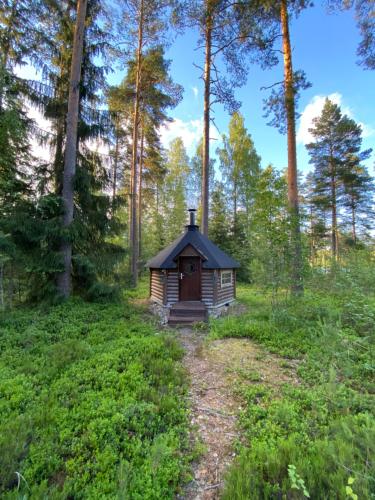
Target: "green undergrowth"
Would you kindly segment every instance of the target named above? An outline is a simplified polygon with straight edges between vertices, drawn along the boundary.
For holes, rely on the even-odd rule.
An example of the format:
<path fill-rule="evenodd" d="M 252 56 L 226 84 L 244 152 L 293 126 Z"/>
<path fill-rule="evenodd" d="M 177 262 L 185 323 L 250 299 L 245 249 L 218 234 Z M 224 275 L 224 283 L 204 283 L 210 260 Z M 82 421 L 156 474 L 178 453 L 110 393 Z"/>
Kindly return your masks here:
<path fill-rule="evenodd" d="M 187 435 L 186 378 L 180 364 L 182 350 L 172 338 L 158 333 L 152 325 L 144 320 L 136 306 L 126 301 L 115 304 L 89 304 L 79 300 L 73 300 L 49 309 L 20 309 L 0 316 L 0 422 L 0 497 L 6 499 L 118 498 L 135 499 L 172 498 L 187 473 L 188 453 Z M 140 297 L 143 293 L 138 291 L 126 295 Z"/>
<path fill-rule="evenodd" d="M 244 439 L 238 447 L 238 456 L 227 475 L 223 499 L 301 499 L 305 498 L 328 499 L 375 499 L 375 470 L 374 367 L 375 351 L 374 346 L 375 312 L 374 295 L 364 293 L 352 283 L 324 289 L 324 281 L 320 287 L 306 290 L 303 298 L 274 301 L 270 294 L 242 284 L 238 290 L 239 301 L 247 306 L 247 312 L 239 316 L 231 316 L 211 322 L 210 338 L 239 337 L 253 339 L 270 351 L 283 357 L 298 360 L 297 373 L 300 383 L 292 386 L 287 384 L 276 390 L 266 385 L 250 380 L 239 389 L 245 402 L 240 421 Z"/>

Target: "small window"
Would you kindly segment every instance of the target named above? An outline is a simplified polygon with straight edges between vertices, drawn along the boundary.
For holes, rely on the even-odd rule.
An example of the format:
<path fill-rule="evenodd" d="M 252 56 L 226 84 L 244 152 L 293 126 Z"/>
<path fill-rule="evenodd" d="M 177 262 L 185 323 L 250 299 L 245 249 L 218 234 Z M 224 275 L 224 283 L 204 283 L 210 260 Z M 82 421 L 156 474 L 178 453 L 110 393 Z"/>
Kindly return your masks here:
<path fill-rule="evenodd" d="M 227 287 L 232 285 L 232 271 L 230 270 L 228 271 L 221 271 L 221 287 Z"/>

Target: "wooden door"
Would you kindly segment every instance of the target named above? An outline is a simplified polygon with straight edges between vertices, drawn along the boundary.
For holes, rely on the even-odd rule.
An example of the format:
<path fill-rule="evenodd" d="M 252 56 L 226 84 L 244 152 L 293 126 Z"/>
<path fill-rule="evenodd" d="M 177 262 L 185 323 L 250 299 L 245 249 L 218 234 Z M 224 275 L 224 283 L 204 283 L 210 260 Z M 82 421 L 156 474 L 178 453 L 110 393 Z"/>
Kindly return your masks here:
<path fill-rule="evenodd" d="M 201 300 L 201 261 L 200 257 L 179 257 L 179 263 L 180 301 L 197 301 Z"/>

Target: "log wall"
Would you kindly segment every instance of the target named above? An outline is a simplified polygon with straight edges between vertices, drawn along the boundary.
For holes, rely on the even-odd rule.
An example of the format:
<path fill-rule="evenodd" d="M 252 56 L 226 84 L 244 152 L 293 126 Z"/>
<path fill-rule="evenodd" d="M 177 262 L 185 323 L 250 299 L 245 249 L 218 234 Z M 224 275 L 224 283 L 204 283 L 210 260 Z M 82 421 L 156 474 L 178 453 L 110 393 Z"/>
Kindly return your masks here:
<path fill-rule="evenodd" d="M 178 272 L 173 270 L 169 270 L 167 276 L 168 276 L 167 289 L 167 302 L 171 304 L 173 304 L 179 301 L 179 283 Z"/>
<path fill-rule="evenodd" d="M 156 269 L 152 269 L 150 279 L 150 297 L 160 304 L 164 304 L 164 276 L 161 270 Z"/>
<path fill-rule="evenodd" d="M 214 303 L 214 270 L 208 270 L 202 269 L 201 277 L 202 281 L 201 286 L 201 290 L 202 302 L 211 307 Z"/>
<path fill-rule="evenodd" d="M 218 274 L 217 289 L 217 300 L 215 305 L 221 305 L 226 303 L 229 302 L 235 298 L 235 273 L 236 272 L 232 271 L 232 284 L 221 287 L 221 272 L 220 270 Z M 230 271 L 228 270 L 222 270 L 225 271 Z"/>

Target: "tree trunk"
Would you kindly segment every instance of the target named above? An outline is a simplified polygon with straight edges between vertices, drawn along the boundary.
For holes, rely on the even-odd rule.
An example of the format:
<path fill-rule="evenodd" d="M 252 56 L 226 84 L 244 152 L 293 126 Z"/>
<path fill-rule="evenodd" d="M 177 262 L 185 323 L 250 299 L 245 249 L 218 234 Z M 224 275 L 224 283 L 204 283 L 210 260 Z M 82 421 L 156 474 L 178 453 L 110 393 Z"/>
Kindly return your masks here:
<path fill-rule="evenodd" d="M 119 146 L 118 127 L 116 123 L 115 132 L 116 136 L 115 141 L 115 150 L 113 167 L 112 180 L 112 210 L 114 209 L 114 205 L 117 191 L 117 172 L 118 168 Z"/>
<path fill-rule="evenodd" d="M 138 242 L 137 219 L 137 187 L 138 141 L 139 111 L 141 68 L 142 55 L 143 33 L 144 0 L 141 0 L 140 6 L 138 32 L 137 64 L 136 75 L 135 96 L 133 118 L 133 133 L 132 156 L 130 188 L 130 225 L 129 229 L 130 257 L 131 255 L 130 266 L 133 287 L 137 286 L 138 280 Z"/>
<path fill-rule="evenodd" d="M 288 172 L 287 176 L 288 186 L 288 200 L 291 217 L 292 243 L 292 277 L 291 290 L 293 294 L 299 294 L 303 293 L 302 267 L 302 255 L 299 210 L 297 167 L 296 142 L 295 119 L 295 101 L 293 83 L 292 54 L 290 42 L 289 25 L 287 5 L 287 0 L 281 0 L 281 20 L 283 43 L 284 65 L 284 82 L 285 104 L 287 123 L 288 164 Z"/>
<path fill-rule="evenodd" d="M 234 235 L 236 238 L 237 234 L 237 182 L 238 181 L 234 180 L 233 193 L 233 221 Z"/>
<path fill-rule="evenodd" d="M 331 180 L 331 187 L 332 209 L 332 233 L 331 237 L 332 241 L 332 255 L 335 260 L 337 258 L 339 249 L 338 248 L 337 222 L 337 214 L 336 191 L 336 180 L 334 175 L 332 173 Z"/>
<path fill-rule="evenodd" d="M 63 178 L 63 174 L 64 156 L 63 152 L 64 132 L 64 125 L 60 118 L 59 118 L 57 123 L 56 142 L 54 164 L 54 176 L 55 194 L 60 195 L 62 194 Z"/>
<path fill-rule="evenodd" d="M 140 260 L 142 250 L 142 180 L 143 162 L 144 140 L 144 131 L 142 127 L 141 133 L 141 137 L 140 154 L 139 163 L 138 186 L 138 255 Z"/>
<path fill-rule="evenodd" d="M 201 204 L 202 208 L 202 232 L 206 237 L 208 234 L 209 197 L 209 168 L 210 164 L 209 151 L 210 116 L 210 95 L 211 73 L 211 62 L 212 40 L 212 24 L 213 24 L 210 0 L 206 0 L 206 14 L 205 37 L 205 56 L 204 79 L 204 131 L 203 135 L 202 182 Z"/>
<path fill-rule="evenodd" d="M 0 306 L 3 311 L 5 309 L 4 296 L 4 264 L 2 261 L 0 264 Z"/>
<path fill-rule="evenodd" d="M 16 1 L 14 0 L 12 3 L 10 19 L 9 19 L 7 31 L 3 41 L 1 61 L 0 76 L 0 113 L 3 109 L 3 104 L 5 80 L 5 72 L 7 68 L 9 56 L 10 48 L 11 28 L 14 23 L 14 19 L 16 14 Z"/>
<path fill-rule="evenodd" d="M 352 235 L 354 243 L 355 245 L 357 241 L 356 230 L 356 221 L 355 204 L 353 200 L 352 202 L 351 208 L 352 216 Z"/>
<path fill-rule="evenodd" d="M 77 150 L 77 135 L 79 108 L 79 88 L 81 77 L 81 70 L 83 54 L 83 45 L 87 4 L 87 0 L 78 0 L 77 7 L 77 16 L 74 37 L 70 81 L 68 104 L 68 109 L 66 123 L 66 140 L 63 181 L 63 189 L 62 193 L 65 209 L 63 221 L 63 225 L 65 229 L 69 228 L 73 220 L 74 206 L 74 192 L 73 183 L 76 170 Z M 65 298 L 69 297 L 71 290 L 72 247 L 69 235 L 67 240 L 63 242 L 61 248 L 64 264 L 64 271 L 58 275 L 57 283 L 59 291 Z"/>

